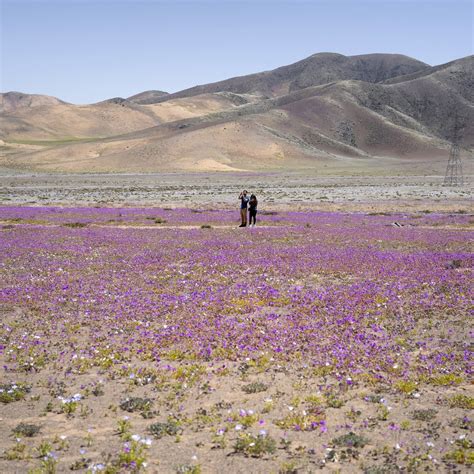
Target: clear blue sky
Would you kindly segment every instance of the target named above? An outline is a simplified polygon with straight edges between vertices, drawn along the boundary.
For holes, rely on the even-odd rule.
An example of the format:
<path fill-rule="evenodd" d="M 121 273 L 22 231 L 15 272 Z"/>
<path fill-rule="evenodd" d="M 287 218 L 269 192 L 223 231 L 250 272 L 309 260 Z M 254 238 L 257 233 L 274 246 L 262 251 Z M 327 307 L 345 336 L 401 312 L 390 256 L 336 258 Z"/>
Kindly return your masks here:
<path fill-rule="evenodd" d="M 348 55 L 378 52 L 406 54 L 433 65 L 473 54 L 473 0 L 374 0 L 280 1 L 276 0 L 230 1 L 223 0 L 193 1 L 72 0 L 54 1 L 1 0 L 1 89 L 52 95 L 74 103 L 89 103 L 117 96 L 125 97 L 149 89 L 159 89 L 172 92 L 195 85 L 274 68 L 297 61 L 317 52 L 336 52 Z"/>

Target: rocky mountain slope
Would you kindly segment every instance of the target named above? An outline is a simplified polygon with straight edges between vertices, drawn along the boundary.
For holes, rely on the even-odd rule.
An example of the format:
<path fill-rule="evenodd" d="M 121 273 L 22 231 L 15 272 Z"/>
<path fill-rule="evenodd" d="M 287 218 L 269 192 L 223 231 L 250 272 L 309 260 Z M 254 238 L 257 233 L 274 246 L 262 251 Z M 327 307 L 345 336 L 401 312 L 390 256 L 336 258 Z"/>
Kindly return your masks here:
<path fill-rule="evenodd" d="M 70 132 L 80 130 L 72 136 L 89 136 L 85 141 L 5 151 L 1 163 L 8 166 L 60 171 L 121 171 L 226 170 L 311 169 L 324 170 L 354 168 L 366 169 L 395 164 L 399 161 L 431 164 L 445 158 L 455 121 L 462 124 L 462 145 L 468 148 L 474 146 L 474 56 L 433 67 L 400 55 L 371 55 L 348 57 L 332 54 L 318 54 L 297 63 L 272 71 L 202 86 L 173 94 L 147 93 L 127 99 L 115 99 L 88 106 L 74 106 L 60 102 L 25 107 L 8 95 L 1 116 L 3 130 L 22 134 L 14 120 L 28 120 L 31 127 L 38 123 L 51 133 L 65 133 L 54 120 L 71 125 Z M 71 117 L 82 114 L 83 129 L 71 119 L 58 120 L 58 111 L 67 110 Z"/>
<path fill-rule="evenodd" d="M 390 54 L 373 54 L 354 56 L 348 56 L 332 53 L 318 53 L 296 63 L 270 71 L 233 78 L 218 82 L 194 87 L 170 95 L 169 98 L 180 97 L 187 97 L 205 93 L 212 93 L 225 91 L 240 94 L 252 94 L 263 97 L 272 97 L 279 96 L 308 87 L 325 84 L 342 80 L 359 80 L 374 83 L 403 75 L 414 73 L 426 70 L 430 66 L 419 61 L 402 55 Z M 158 98 L 157 101 L 169 99 L 167 98 Z"/>

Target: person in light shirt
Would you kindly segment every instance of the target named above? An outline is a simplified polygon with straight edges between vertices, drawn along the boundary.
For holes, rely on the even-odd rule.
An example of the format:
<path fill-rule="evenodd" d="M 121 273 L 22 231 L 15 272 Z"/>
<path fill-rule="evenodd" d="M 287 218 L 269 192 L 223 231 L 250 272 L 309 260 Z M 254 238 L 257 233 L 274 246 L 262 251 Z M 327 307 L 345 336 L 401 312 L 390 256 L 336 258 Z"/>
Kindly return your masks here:
<path fill-rule="evenodd" d="M 240 209 L 241 215 L 241 225 L 238 227 L 246 227 L 247 225 L 247 209 L 249 201 L 249 198 L 246 190 L 244 190 L 240 193 L 239 198 L 240 202 L 241 201 Z"/>

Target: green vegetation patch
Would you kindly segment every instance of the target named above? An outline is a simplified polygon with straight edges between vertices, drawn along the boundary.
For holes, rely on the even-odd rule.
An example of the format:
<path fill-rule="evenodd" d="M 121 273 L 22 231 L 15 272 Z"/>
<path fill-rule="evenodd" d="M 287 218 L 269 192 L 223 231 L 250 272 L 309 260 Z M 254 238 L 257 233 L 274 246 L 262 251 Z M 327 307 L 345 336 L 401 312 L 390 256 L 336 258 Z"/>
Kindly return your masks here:
<path fill-rule="evenodd" d="M 443 458 L 444 461 L 457 463 L 458 464 L 468 465 L 469 466 L 474 465 L 474 451 L 470 450 L 461 449 L 458 449 L 447 452 Z"/>
<path fill-rule="evenodd" d="M 262 392 L 267 390 L 268 386 L 265 384 L 261 382 L 254 382 L 249 384 L 242 387 L 242 389 L 245 393 L 250 394 Z"/>
<path fill-rule="evenodd" d="M 235 453 L 241 453 L 248 457 L 260 458 L 267 454 L 273 454 L 276 449 L 276 443 L 274 439 L 267 435 L 261 435 L 257 436 L 247 433 L 243 433 L 237 440 L 234 446 Z"/>
<path fill-rule="evenodd" d="M 31 388 L 25 384 L 19 383 L 18 384 L 12 383 L 7 384 L 0 384 L 0 402 L 5 403 L 9 403 L 21 400 L 26 396 L 26 394 L 30 392 Z"/>
<path fill-rule="evenodd" d="M 166 435 L 173 436 L 177 435 L 183 431 L 176 421 L 169 421 L 167 422 L 158 422 L 153 424 L 149 426 L 148 430 L 152 434 L 157 438 L 161 438 Z"/>
<path fill-rule="evenodd" d="M 350 432 L 346 434 L 332 440 L 334 445 L 339 446 L 348 447 L 363 448 L 369 441 L 368 439 L 362 436 L 358 435 L 353 432 Z"/>
<path fill-rule="evenodd" d="M 35 145 L 49 147 L 65 145 L 74 143 L 87 142 L 95 141 L 101 139 L 92 137 L 88 138 L 68 137 L 66 138 L 58 139 L 54 140 L 48 139 L 44 140 L 24 139 L 10 139 L 9 143 L 17 144 L 30 145 Z"/>
<path fill-rule="evenodd" d="M 434 409 L 418 409 L 420 410 L 415 410 L 413 413 L 413 418 L 416 420 L 425 421 L 429 421 L 433 420 L 436 416 L 438 412 Z"/>
<path fill-rule="evenodd" d="M 448 399 L 449 406 L 452 408 L 474 409 L 474 397 L 469 396 L 462 394 L 457 394 L 459 395 L 455 395 Z"/>
<path fill-rule="evenodd" d="M 130 397 L 132 398 L 127 398 L 120 403 L 120 408 L 125 411 L 130 412 L 138 412 L 140 411 L 145 412 L 150 411 L 153 405 L 153 401 L 147 398 L 135 397 Z"/>

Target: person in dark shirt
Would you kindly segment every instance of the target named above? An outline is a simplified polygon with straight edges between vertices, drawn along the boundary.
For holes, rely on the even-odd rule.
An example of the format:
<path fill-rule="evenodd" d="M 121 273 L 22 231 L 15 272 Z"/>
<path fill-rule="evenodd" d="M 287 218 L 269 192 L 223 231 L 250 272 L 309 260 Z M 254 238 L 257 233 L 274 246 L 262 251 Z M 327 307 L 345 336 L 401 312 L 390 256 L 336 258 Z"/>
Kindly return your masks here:
<path fill-rule="evenodd" d="M 246 227 L 247 225 L 247 210 L 249 199 L 247 195 L 247 191 L 243 190 L 239 195 L 239 199 L 241 202 L 240 210 L 241 214 L 241 225 L 238 227 Z"/>
<path fill-rule="evenodd" d="M 256 223 L 257 208 L 258 202 L 257 198 L 253 193 L 250 197 L 248 205 L 249 207 L 249 226 L 251 227 L 255 227 Z"/>

